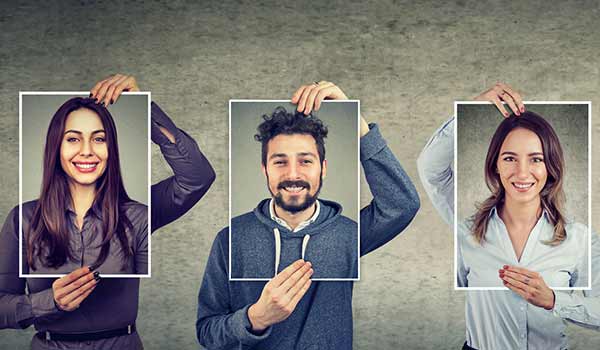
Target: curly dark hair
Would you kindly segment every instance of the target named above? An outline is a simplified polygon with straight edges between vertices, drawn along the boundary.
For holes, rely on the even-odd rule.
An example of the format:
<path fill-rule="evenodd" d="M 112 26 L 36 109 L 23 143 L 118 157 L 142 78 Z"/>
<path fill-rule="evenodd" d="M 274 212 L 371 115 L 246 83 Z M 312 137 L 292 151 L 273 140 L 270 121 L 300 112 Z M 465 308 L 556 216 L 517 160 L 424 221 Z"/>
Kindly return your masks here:
<path fill-rule="evenodd" d="M 327 126 L 318 118 L 311 114 L 307 116 L 300 112 L 288 112 L 283 106 L 278 106 L 271 115 L 263 115 L 262 117 L 264 120 L 257 128 L 258 133 L 254 135 L 254 139 L 262 143 L 262 164 L 266 165 L 268 152 L 267 145 L 270 140 L 276 136 L 282 134 L 290 135 L 295 134 L 302 134 L 311 135 L 315 140 L 321 164 L 325 158 L 325 151 L 324 140 L 327 136 L 328 132 Z"/>

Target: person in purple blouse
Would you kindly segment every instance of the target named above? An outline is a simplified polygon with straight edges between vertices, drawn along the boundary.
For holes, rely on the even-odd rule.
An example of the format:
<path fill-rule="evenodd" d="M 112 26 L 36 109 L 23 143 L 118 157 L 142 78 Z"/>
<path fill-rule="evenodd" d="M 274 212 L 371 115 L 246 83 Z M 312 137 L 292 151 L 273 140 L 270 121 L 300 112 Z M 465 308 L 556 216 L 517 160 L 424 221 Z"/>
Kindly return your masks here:
<path fill-rule="evenodd" d="M 114 278 L 101 280 L 100 272 L 119 270 L 139 274 L 147 274 L 147 207 L 130 199 L 122 185 L 114 123 L 106 106 L 117 101 L 122 91 L 139 91 L 135 77 L 117 74 L 99 82 L 92 89 L 89 98 L 73 98 L 59 108 L 49 126 L 44 157 L 44 177 L 40 199 L 23 204 L 23 231 L 28 239 L 23 242 L 23 272 L 54 272 L 65 266 L 69 273 L 61 278 L 19 278 L 19 207 L 15 207 L 9 214 L 0 233 L 0 328 L 26 328 L 33 324 L 38 332 L 30 344 L 33 349 L 65 348 L 104 349 L 142 349 L 142 342 L 135 328 L 140 282 L 138 278 Z M 215 179 L 215 172 L 192 138 L 177 127 L 158 105 L 151 102 L 151 136 L 175 174 L 151 187 L 151 230 L 155 231 L 182 216 L 201 199 Z"/>

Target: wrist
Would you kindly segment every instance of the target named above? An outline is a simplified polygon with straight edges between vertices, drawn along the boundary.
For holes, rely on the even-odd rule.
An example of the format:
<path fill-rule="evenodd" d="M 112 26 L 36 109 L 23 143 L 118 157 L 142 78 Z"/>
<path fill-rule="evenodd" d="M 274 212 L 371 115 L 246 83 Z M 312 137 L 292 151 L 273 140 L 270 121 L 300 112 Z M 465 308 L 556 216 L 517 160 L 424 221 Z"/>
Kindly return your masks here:
<path fill-rule="evenodd" d="M 554 309 L 556 300 L 556 296 L 553 290 L 551 290 L 552 294 L 552 299 L 551 303 L 549 303 L 545 309 L 550 310 L 550 311 Z"/>
<path fill-rule="evenodd" d="M 252 330 L 252 331 L 257 332 L 262 332 L 267 328 L 269 327 L 269 323 L 268 325 L 266 321 L 264 321 L 262 315 L 263 315 L 262 311 L 261 313 L 257 304 L 252 304 L 248 309 L 248 318 L 250 322 Z"/>

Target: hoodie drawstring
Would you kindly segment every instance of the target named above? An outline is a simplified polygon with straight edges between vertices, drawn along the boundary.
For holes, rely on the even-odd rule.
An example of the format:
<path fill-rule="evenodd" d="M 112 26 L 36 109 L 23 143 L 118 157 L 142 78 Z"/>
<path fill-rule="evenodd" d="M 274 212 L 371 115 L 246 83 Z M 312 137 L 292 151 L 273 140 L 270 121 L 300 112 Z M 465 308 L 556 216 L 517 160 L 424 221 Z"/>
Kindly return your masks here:
<path fill-rule="evenodd" d="M 278 228 L 274 228 L 273 230 L 275 242 L 275 276 L 277 275 L 280 261 L 281 249 L 281 240 L 280 233 Z M 306 234 L 303 238 L 301 252 L 301 258 L 304 259 L 306 248 L 308 244 L 309 238 L 310 240 L 310 235 Z"/>

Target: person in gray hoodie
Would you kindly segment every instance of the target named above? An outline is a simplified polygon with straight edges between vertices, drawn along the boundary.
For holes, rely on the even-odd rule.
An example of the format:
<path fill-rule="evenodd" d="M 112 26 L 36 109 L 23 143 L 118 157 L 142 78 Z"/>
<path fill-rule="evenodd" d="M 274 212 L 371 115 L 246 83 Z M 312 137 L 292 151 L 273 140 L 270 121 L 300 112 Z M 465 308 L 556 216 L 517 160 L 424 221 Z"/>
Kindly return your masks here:
<path fill-rule="evenodd" d="M 319 141 L 307 132 L 291 132 L 270 136 L 263 159 L 267 176 L 272 199 L 263 200 L 252 213 L 245 214 L 232 221 L 247 246 L 239 245 L 247 255 L 238 266 L 232 260 L 232 270 L 239 270 L 261 268 L 261 273 L 270 277 L 277 273 L 270 281 L 229 281 L 229 227 L 221 230 L 214 241 L 206 267 L 198 298 L 197 336 L 200 344 L 209 349 L 352 349 L 352 299 L 353 281 L 312 281 L 312 277 L 324 272 L 352 276 L 356 267 L 343 260 L 336 262 L 343 266 L 335 267 L 320 259 L 321 256 L 347 255 L 338 245 L 339 253 L 327 254 L 321 250 L 336 247 L 325 239 L 338 239 L 353 222 L 341 216 L 341 207 L 329 201 L 316 200 L 322 174 L 327 168 L 320 163 L 325 151 L 319 153 Z M 369 124 L 361 117 L 360 156 L 366 179 L 373 196 L 371 203 L 360 211 L 360 256 L 364 255 L 387 243 L 405 229 L 417 213 L 420 203 L 415 187 L 383 139 L 376 124 Z M 274 156 L 299 165 L 297 159 L 288 154 L 287 159 L 277 150 L 279 141 L 289 140 L 292 136 L 311 144 L 313 151 L 300 153 L 313 153 L 313 163 L 306 172 L 295 170 L 282 178 L 264 161 Z M 292 97 L 292 103 L 297 104 L 297 110 L 307 115 L 319 109 L 323 99 L 346 100 L 346 95 L 333 83 L 323 81 L 300 87 Z M 279 231 L 279 239 L 292 238 L 292 244 L 281 244 L 278 256 L 275 229 Z M 267 245 L 255 245 L 254 240 L 272 241 Z M 311 233 L 308 243 L 304 233 Z M 275 260 L 274 264 L 264 263 Z"/>

